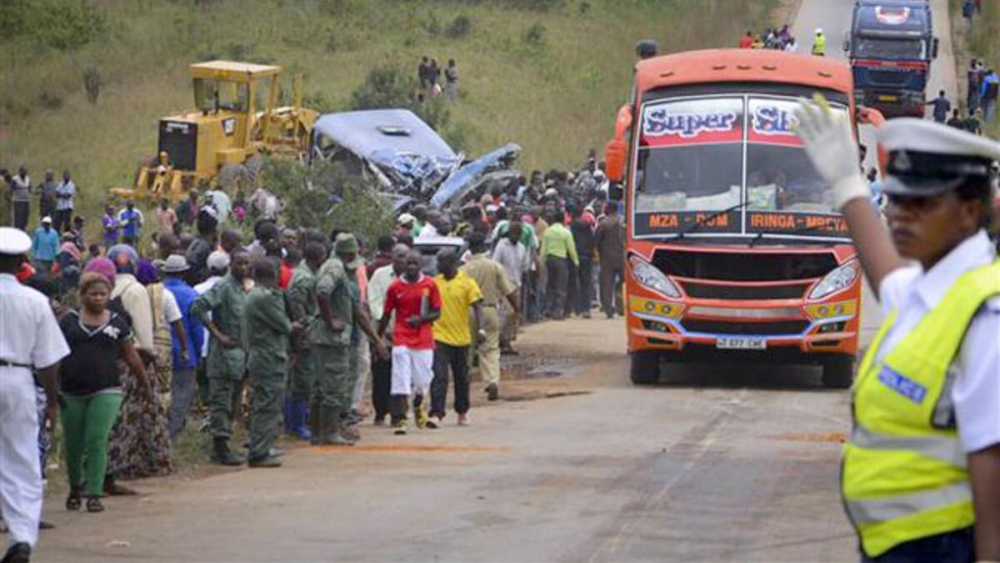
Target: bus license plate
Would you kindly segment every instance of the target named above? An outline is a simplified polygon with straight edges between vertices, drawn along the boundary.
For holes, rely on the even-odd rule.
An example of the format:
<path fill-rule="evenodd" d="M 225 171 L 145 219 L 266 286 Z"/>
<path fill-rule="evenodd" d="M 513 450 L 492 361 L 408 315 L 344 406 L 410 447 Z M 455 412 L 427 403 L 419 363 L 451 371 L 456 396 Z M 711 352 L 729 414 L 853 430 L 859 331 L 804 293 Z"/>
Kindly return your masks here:
<path fill-rule="evenodd" d="M 878 96 L 879 101 L 886 102 L 897 102 L 898 100 L 898 96 L 892 95 L 882 95 Z"/>
<path fill-rule="evenodd" d="M 718 337 L 716 344 L 717 349 L 746 350 L 766 350 L 768 341 L 764 338 L 746 337 Z"/>

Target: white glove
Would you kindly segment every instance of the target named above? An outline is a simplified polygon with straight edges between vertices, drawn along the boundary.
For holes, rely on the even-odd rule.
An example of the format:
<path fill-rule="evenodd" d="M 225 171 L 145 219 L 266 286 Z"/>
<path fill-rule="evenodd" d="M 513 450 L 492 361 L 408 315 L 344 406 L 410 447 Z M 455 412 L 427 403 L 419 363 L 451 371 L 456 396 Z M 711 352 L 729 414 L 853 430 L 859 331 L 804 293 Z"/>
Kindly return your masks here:
<path fill-rule="evenodd" d="M 798 134 L 802 141 L 805 150 L 819 174 L 831 187 L 834 209 L 840 209 L 848 202 L 857 198 L 869 198 L 872 194 L 860 171 L 858 146 L 852 134 L 850 121 L 846 112 L 832 110 L 824 97 L 818 94 L 814 98 L 815 104 L 803 101 L 796 112 L 798 120 Z"/>

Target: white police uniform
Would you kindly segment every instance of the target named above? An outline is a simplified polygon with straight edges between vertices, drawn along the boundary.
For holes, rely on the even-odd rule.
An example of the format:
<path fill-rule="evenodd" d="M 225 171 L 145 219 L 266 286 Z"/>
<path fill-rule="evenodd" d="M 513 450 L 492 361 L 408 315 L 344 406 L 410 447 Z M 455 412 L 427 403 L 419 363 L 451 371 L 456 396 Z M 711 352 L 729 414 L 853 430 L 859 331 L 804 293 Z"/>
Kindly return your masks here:
<path fill-rule="evenodd" d="M 70 352 L 46 296 L 20 284 L 12 274 L 0 274 L 0 509 L 8 527 L 8 543 L 36 544 L 42 505 L 42 482 L 37 439 L 39 425 L 32 369 L 53 366 Z M 3 227 L 0 231 L 0 255 L 26 255 L 31 245 L 29 237 L 19 230 Z"/>
<path fill-rule="evenodd" d="M 888 173 L 884 188 L 886 195 L 909 196 L 926 196 L 944 193 L 965 181 L 965 176 L 989 173 L 990 161 L 1000 160 L 1000 144 L 920 119 L 902 118 L 888 122 L 878 133 L 879 143 L 889 154 Z M 988 301 L 971 322 L 962 346 L 949 373 L 950 389 L 958 430 L 964 450 L 969 454 L 1000 443 L 1000 296 Z M 879 292 L 882 309 L 887 315 L 894 309 L 898 311 L 896 322 L 886 335 L 878 354 L 879 359 L 896 346 L 944 297 L 947 292 L 963 274 L 997 261 L 996 250 L 984 229 L 960 244 L 925 273 L 919 264 L 896 270 L 883 279 Z"/>
<path fill-rule="evenodd" d="M 970 174 L 989 173 L 989 162 L 1000 160 L 1000 145 L 987 139 L 937 125 L 924 120 L 903 118 L 891 121 L 879 131 L 879 145 L 889 153 L 888 176 L 884 188 L 886 194 L 901 196 L 928 196 L 950 191 Z M 974 318 L 950 373 L 952 399 L 962 445 L 968 454 L 1000 443 L 1000 298 L 990 299 Z M 879 359 L 898 344 L 937 305 L 962 274 L 990 264 L 997 259 L 996 251 L 986 232 L 982 230 L 964 241 L 926 272 L 918 265 L 896 270 L 883 279 L 880 289 L 881 306 L 886 314 L 897 309 L 897 321 L 887 334 L 879 351 Z"/>

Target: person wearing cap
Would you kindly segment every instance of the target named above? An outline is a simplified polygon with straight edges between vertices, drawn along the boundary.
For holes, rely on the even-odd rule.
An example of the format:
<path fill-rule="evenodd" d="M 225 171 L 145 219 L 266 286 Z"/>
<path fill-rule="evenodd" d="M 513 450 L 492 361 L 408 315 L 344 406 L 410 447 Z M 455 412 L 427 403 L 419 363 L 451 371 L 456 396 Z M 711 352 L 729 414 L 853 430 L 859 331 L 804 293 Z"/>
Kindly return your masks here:
<path fill-rule="evenodd" d="M 245 314 L 250 270 L 250 256 L 244 249 L 238 249 L 232 254 L 230 272 L 211 289 L 196 299 L 191 308 L 191 314 L 206 326 L 211 336 L 206 371 L 209 390 L 210 418 L 210 432 L 213 438 L 212 462 L 229 466 L 243 465 L 245 459 L 229 449 L 233 419 L 240 402 L 247 363 L 248 337 Z"/>
<path fill-rule="evenodd" d="M 353 445 L 354 442 L 344 437 L 341 432 L 342 421 L 347 415 L 350 405 L 349 394 L 346 390 L 350 388 L 350 360 L 355 308 L 351 296 L 351 281 L 344 264 L 336 255 L 332 255 L 324 263 L 317 274 L 316 290 L 317 294 L 317 303 L 321 321 L 313 327 L 311 338 L 315 344 L 313 348 L 319 371 L 319 377 L 310 401 L 312 444 L 342 446 Z"/>
<path fill-rule="evenodd" d="M 197 283 L 193 286 L 198 296 L 204 295 L 228 274 L 231 253 L 224 250 L 217 250 L 210 253 L 206 261 L 208 276 L 205 280 Z M 199 354 L 200 359 L 197 363 L 196 372 L 196 380 L 200 404 L 206 407 L 210 404 L 209 387 L 207 376 L 207 360 L 209 353 L 210 334 L 206 327 L 202 334 L 202 344 Z M 188 261 L 192 269 L 189 275 L 192 280 L 196 282 L 202 277 L 195 270 L 192 264 Z M 225 249 L 225 233 L 223 233 L 223 245 Z"/>
<path fill-rule="evenodd" d="M 173 295 L 180 315 L 184 335 L 174 332 L 172 343 L 172 375 L 170 383 L 170 404 L 168 418 L 169 437 L 175 440 L 184 426 L 186 414 L 190 408 L 195 389 L 195 371 L 203 344 L 205 328 L 191 312 L 191 307 L 199 295 L 185 278 L 192 271 L 185 258 L 179 254 L 171 254 L 160 266 L 164 287 Z"/>
<path fill-rule="evenodd" d="M 247 365 L 251 395 L 249 422 L 249 466 L 265 468 L 280 467 L 281 463 L 274 454 L 273 449 L 281 416 L 280 401 L 284 394 L 289 342 L 293 329 L 285 297 L 278 286 L 278 273 L 271 258 L 258 256 L 252 263 L 252 271 L 255 284 L 247 298 L 245 311 L 248 340 L 248 360 Z"/>
<path fill-rule="evenodd" d="M 28 235 L 14 228 L 0 227 L 0 312 L 0 387 L 0 443 L 5 444 L 0 450 L 0 508 L 8 528 L 5 561 L 27 562 L 37 539 L 43 499 L 42 477 L 38 454 L 38 439 L 40 424 L 54 430 L 59 414 L 57 375 L 60 361 L 69 354 L 69 348 L 62 334 L 48 298 L 18 282 L 16 275 L 25 262 L 32 243 Z M 44 387 L 48 405 L 44 422 L 38 416 L 33 369 Z"/>
<path fill-rule="evenodd" d="M 822 28 L 817 28 L 815 31 L 815 35 L 811 50 L 812 55 L 817 56 L 825 56 L 826 52 L 826 38 Z"/>
<path fill-rule="evenodd" d="M 36 269 L 47 275 L 50 270 L 59 252 L 60 241 L 59 236 L 56 230 L 52 228 L 52 219 L 48 216 L 44 216 L 33 234 L 31 248 L 32 259 Z"/>
<path fill-rule="evenodd" d="M 854 387 L 852 432 L 844 453 L 841 481 L 845 509 L 860 538 L 863 561 L 1000 561 L 1000 265 L 986 229 L 991 223 L 991 162 L 1000 159 L 1000 144 L 961 131 L 915 118 L 892 119 L 878 131 L 879 143 L 889 156 L 884 191 L 888 198 L 888 231 L 869 200 L 870 192 L 857 168 L 857 147 L 847 114 L 833 111 L 821 96 L 815 104 L 803 104 L 798 113 L 799 134 L 815 168 L 831 188 L 834 204 L 846 218 L 863 269 L 888 316 L 858 371 Z"/>

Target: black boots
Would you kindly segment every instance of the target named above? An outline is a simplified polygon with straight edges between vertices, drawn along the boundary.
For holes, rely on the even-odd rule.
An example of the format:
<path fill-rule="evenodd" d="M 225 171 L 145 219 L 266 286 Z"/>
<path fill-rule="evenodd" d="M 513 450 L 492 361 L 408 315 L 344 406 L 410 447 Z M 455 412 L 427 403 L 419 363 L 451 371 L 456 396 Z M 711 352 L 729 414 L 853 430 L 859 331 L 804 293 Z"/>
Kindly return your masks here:
<path fill-rule="evenodd" d="M 231 451 L 228 445 L 228 439 L 224 437 L 215 437 L 213 443 L 213 451 L 211 456 L 211 460 L 218 464 L 226 466 L 237 466 L 241 465 L 246 461 L 243 457 Z"/>
<path fill-rule="evenodd" d="M 1 563 L 29 563 L 31 551 L 29 544 L 25 543 L 16 543 L 10 547 L 0 562 Z"/>

